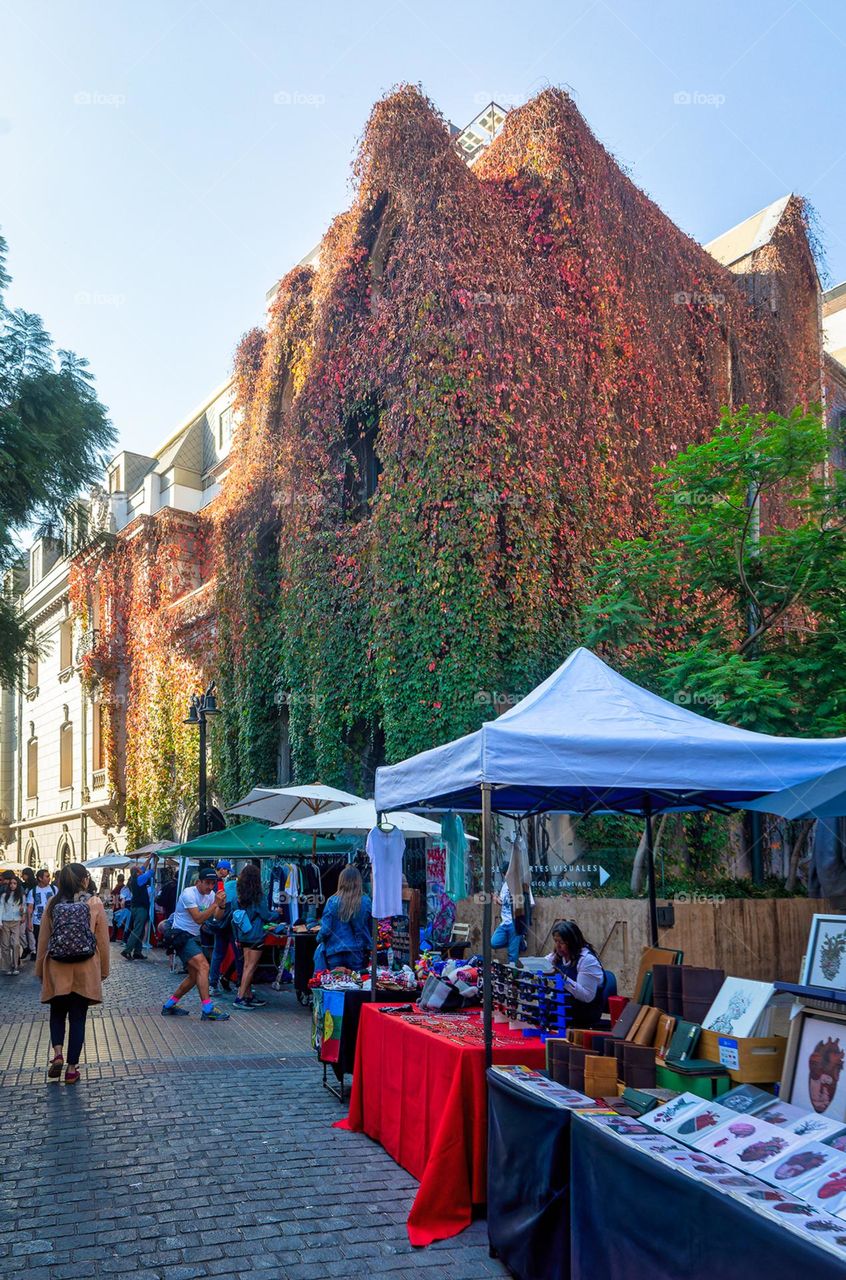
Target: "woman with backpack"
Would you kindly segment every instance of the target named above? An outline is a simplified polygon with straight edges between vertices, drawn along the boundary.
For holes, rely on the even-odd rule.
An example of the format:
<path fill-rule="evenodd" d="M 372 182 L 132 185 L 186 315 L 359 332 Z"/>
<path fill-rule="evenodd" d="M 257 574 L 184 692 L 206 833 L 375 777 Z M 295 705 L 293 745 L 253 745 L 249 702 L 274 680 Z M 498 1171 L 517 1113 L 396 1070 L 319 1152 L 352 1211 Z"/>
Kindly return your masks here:
<path fill-rule="evenodd" d="M 61 869 L 56 893 L 45 906 L 38 938 L 36 973 L 42 982 L 41 1003 L 50 1003 L 50 1031 L 52 1054 L 47 1073 L 49 1079 L 59 1079 L 64 1063 L 63 1048 L 67 1028 L 68 1044 L 65 1084 L 75 1084 L 79 1079 L 78 1065 L 84 1040 L 88 1006 L 102 1001 L 102 980 L 109 975 L 109 933 L 104 907 L 99 898 L 88 894 L 90 876 L 83 864 L 71 863 Z"/>
<path fill-rule="evenodd" d="M 25 896 L 18 877 L 13 875 L 5 880 L 3 890 L 0 894 L 0 964 L 7 975 L 14 976 L 20 973 L 22 933 L 25 916 Z"/>
<path fill-rule="evenodd" d="M 243 950 L 243 969 L 238 994 L 233 1002 L 233 1009 L 252 1010 L 265 1006 L 267 1001 L 258 997 L 253 993 L 251 985 L 253 976 L 263 954 L 263 943 L 267 926 L 273 923 L 273 914 L 264 901 L 260 871 L 254 864 L 246 864 L 237 878 L 237 900 L 233 907 L 232 920 L 233 935 Z M 275 914 L 281 916 L 281 910 Z"/>

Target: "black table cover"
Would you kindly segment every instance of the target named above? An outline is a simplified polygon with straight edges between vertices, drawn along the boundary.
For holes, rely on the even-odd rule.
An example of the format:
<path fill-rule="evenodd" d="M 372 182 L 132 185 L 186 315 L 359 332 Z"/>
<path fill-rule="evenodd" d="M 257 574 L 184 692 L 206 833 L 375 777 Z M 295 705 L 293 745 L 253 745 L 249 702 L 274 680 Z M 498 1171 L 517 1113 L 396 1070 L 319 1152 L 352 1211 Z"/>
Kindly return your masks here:
<path fill-rule="evenodd" d="M 491 1247 L 517 1280 L 566 1280 L 570 1276 L 569 1141 L 571 1113 L 523 1090 L 492 1070 L 488 1070 L 488 1234 Z"/>
<path fill-rule="evenodd" d="M 598 1126 L 575 1115 L 571 1131 L 572 1280 L 633 1280 L 634 1276 L 658 1280 L 811 1280 L 817 1277 L 835 1280 L 846 1276 L 846 1266 L 835 1255 L 723 1193 L 649 1157 Z"/>

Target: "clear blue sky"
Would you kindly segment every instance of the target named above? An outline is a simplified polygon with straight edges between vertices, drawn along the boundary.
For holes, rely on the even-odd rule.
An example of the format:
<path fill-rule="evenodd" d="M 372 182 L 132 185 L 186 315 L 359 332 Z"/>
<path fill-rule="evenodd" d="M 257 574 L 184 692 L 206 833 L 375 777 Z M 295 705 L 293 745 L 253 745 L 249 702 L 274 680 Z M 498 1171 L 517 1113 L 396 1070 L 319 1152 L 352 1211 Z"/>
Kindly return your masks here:
<path fill-rule="evenodd" d="M 125 448 L 149 452 L 229 371 L 237 337 L 262 318 L 265 290 L 319 240 L 332 217 L 350 202 L 350 164 L 373 101 L 399 81 L 419 82 L 447 117 L 462 126 L 491 98 L 515 105 L 550 84 L 567 86 L 593 129 L 635 179 L 683 229 L 704 242 L 791 189 L 807 196 L 817 209 L 832 284 L 846 277 L 846 92 L 846 5 L 839 0 L 562 0 L 558 3 L 371 0 L 367 4 L 262 0 L 0 0 L 0 225 L 10 244 L 12 303 L 41 313 L 56 342 L 88 356 Z M 684 93 L 701 96 L 700 104 L 675 101 Z"/>

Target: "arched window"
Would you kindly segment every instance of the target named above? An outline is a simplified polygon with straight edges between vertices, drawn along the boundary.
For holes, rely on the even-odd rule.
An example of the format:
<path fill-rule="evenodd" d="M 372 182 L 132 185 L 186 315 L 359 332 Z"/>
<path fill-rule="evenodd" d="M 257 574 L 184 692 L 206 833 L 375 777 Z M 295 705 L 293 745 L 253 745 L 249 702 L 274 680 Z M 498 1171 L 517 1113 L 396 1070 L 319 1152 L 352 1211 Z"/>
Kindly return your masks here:
<path fill-rule="evenodd" d="M 30 732 L 27 744 L 26 795 L 27 799 L 34 798 L 38 796 L 38 742 L 35 732 L 34 722 L 30 722 Z"/>
<path fill-rule="evenodd" d="M 74 852 L 72 840 L 66 832 L 60 838 L 57 849 L 57 864 L 60 868 L 65 866 L 74 860 Z"/>
<path fill-rule="evenodd" d="M 61 623 L 59 630 L 59 671 L 63 672 L 70 669 L 73 664 L 73 623 L 71 619 L 67 619 Z"/>
<path fill-rule="evenodd" d="M 59 783 L 60 789 L 70 788 L 73 784 L 73 726 L 69 719 L 67 706 L 64 706 L 64 722 L 60 728 L 60 774 Z"/>
<path fill-rule="evenodd" d="M 34 837 L 30 836 L 25 847 L 24 854 L 24 861 L 30 868 L 35 869 L 39 866 L 39 853 L 37 844 Z"/>

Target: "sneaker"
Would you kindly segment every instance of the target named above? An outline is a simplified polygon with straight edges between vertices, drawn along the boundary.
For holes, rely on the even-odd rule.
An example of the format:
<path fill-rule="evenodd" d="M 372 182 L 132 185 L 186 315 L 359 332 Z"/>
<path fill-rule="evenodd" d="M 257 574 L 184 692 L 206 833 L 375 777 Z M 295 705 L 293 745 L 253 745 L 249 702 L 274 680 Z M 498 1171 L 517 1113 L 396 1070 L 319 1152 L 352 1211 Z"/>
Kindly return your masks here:
<path fill-rule="evenodd" d="M 124 950 L 120 953 L 123 958 L 130 961 L 134 959 L 132 954 Z"/>
<path fill-rule="evenodd" d="M 10 970 L 10 976 L 19 976 L 21 971 L 19 967 L 14 969 Z"/>
<path fill-rule="evenodd" d="M 253 995 L 249 998 L 251 1007 L 256 1008 L 266 1007 L 268 1003 L 267 1000 L 255 995 Z"/>
<path fill-rule="evenodd" d="M 258 1006 L 251 997 L 243 998 L 236 996 L 233 1002 L 233 1008 L 246 1011 L 252 1010 L 258 1007 Z"/>
<path fill-rule="evenodd" d="M 230 1018 L 230 1014 L 222 1010 L 215 1005 L 211 1010 L 207 1011 L 204 1010 L 201 1015 L 201 1020 L 227 1020 Z"/>
<path fill-rule="evenodd" d="M 189 1016 L 189 1010 L 178 1004 L 171 1006 L 163 1005 L 161 1011 L 162 1016 Z"/>
<path fill-rule="evenodd" d="M 222 994 L 221 988 L 217 985 L 210 985 L 209 990 L 209 994 L 213 997 L 220 998 Z"/>

